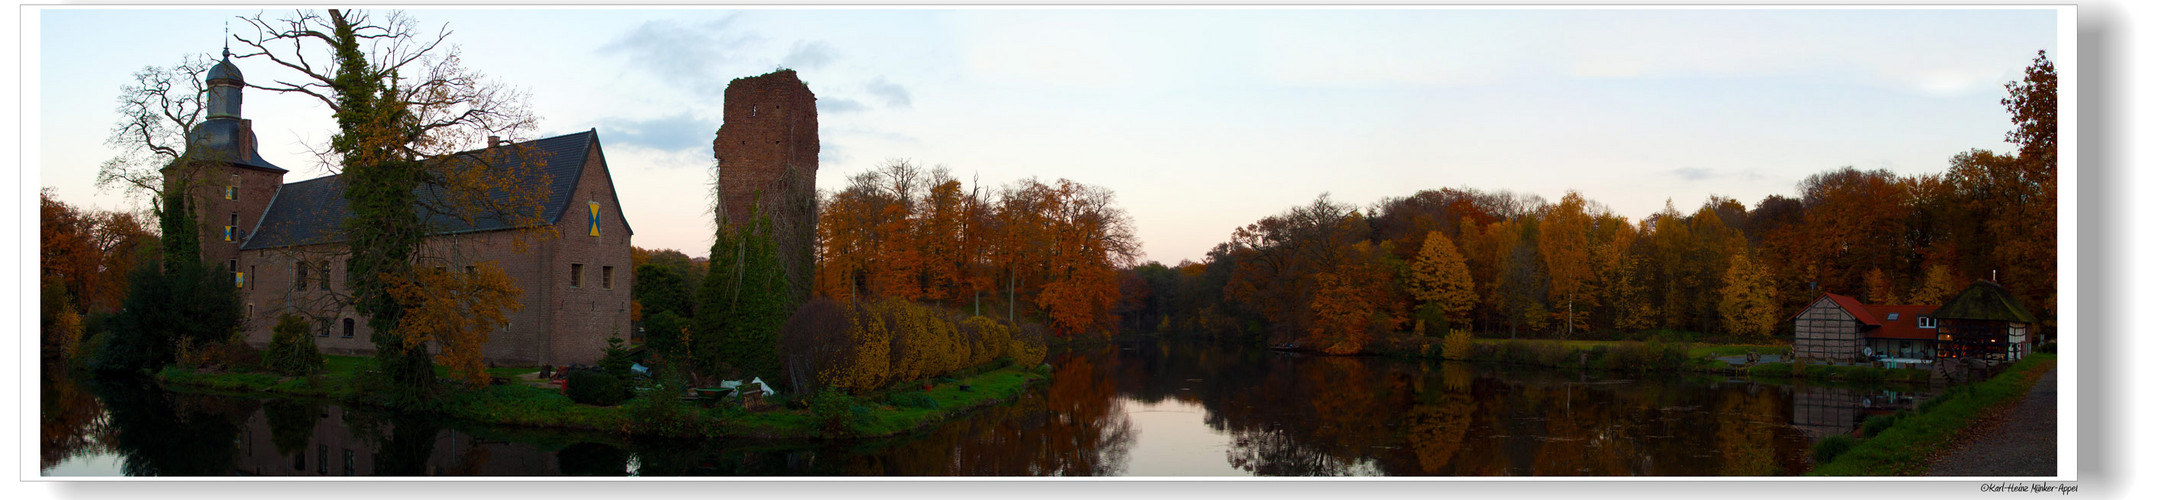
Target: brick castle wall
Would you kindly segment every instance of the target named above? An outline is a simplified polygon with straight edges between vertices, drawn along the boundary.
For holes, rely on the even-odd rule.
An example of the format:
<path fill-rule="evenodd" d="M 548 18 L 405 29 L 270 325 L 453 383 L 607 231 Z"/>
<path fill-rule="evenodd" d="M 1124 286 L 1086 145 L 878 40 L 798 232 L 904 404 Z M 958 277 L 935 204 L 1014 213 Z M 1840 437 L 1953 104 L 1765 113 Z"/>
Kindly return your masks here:
<path fill-rule="evenodd" d="M 508 314 L 508 327 L 491 333 L 483 351 L 489 361 L 506 364 L 594 364 L 601 356 L 608 336 L 630 337 L 629 313 L 633 276 L 630 266 L 630 230 L 622 214 L 599 148 L 592 148 L 572 198 L 558 225 L 532 230 L 508 230 L 429 237 L 423 244 L 421 265 L 456 270 L 483 262 L 495 262 L 522 290 L 522 309 Z M 342 244 L 248 250 L 239 257 L 243 271 L 252 270 L 242 294 L 247 324 L 242 328 L 249 344 L 266 346 L 278 317 L 287 311 L 318 321 L 311 325 L 319 349 L 328 354 L 367 355 L 373 353 L 372 330 L 349 304 L 350 290 Z M 601 236 L 591 237 L 586 227 L 589 202 L 601 203 Z M 296 282 L 299 261 L 309 262 L 308 285 L 302 289 Z M 572 265 L 580 265 L 584 274 L 578 287 L 570 286 Z M 328 290 L 320 286 L 322 262 L 330 265 Z M 353 336 L 344 337 L 342 323 L 349 318 L 354 323 Z M 612 284 L 606 281 L 607 268 L 612 268 Z"/>
<path fill-rule="evenodd" d="M 718 222 L 724 227 L 743 228 L 755 220 L 753 207 L 760 207 L 771 217 L 774 239 L 795 298 L 806 300 L 813 262 L 812 250 L 816 199 L 815 179 L 820 148 L 815 96 L 791 69 L 768 74 L 732 80 L 725 92 L 723 122 L 712 145 L 718 169 Z"/>

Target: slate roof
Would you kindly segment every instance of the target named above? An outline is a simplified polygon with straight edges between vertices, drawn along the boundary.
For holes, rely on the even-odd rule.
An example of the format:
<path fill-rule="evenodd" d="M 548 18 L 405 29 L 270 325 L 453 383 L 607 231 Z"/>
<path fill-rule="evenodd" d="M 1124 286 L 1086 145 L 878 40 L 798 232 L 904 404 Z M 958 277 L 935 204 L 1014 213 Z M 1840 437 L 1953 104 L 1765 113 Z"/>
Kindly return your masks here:
<path fill-rule="evenodd" d="M 2036 323 L 2037 319 L 2019 304 L 2012 295 L 1997 283 L 1985 280 L 1978 280 L 1941 306 L 1936 312 L 1935 316 L 1940 318 L 1974 320 Z"/>
<path fill-rule="evenodd" d="M 227 162 L 239 166 L 281 174 L 289 171 L 265 161 L 254 147 L 247 147 L 244 152 L 238 138 L 243 133 L 250 135 L 246 144 L 251 146 L 257 143 L 252 132 L 241 125 L 241 120 L 232 118 L 211 118 L 200 123 L 188 133 L 188 154 L 197 159 Z"/>
<path fill-rule="evenodd" d="M 1870 314 L 1881 321 L 1880 327 L 1866 333 L 1867 338 L 1907 339 L 1916 340 L 1932 340 L 1936 337 L 1934 328 L 1919 328 L 1916 320 L 1921 316 L 1931 316 L 1938 306 L 1924 305 L 1869 305 L 1865 306 Z M 1889 319 L 1892 315 L 1896 319 Z"/>
<path fill-rule="evenodd" d="M 344 242 L 343 221 L 351 215 L 343 194 L 345 184 L 342 174 L 284 184 L 274 198 L 257 227 L 241 248 L 245 250 Z M 509 154 L 479 150 L 425 160 L 429 162 L 447 161 L 451 158 L 471 158 L 483 153 L 526 177 L 525 185 L 545 183 L 540 215 L 547 223 L 558 223 L 571 206 L 570 199 L 592 150 L 598 147 L 596 131 L 588 131 L 506 145 L 501 149 Z M 421 212 L 430 229 L 428 234 L 435 235 L 510 229 L 517 227 L 512 221 L 491 215 L 470 218 Z M 423 205 L 435 205 L 444 197 L 434 187 L 423 185 L 414 192 Z M 503 201 L 511 195 L 499 189 L 489 194 L 494 200 Z"/>

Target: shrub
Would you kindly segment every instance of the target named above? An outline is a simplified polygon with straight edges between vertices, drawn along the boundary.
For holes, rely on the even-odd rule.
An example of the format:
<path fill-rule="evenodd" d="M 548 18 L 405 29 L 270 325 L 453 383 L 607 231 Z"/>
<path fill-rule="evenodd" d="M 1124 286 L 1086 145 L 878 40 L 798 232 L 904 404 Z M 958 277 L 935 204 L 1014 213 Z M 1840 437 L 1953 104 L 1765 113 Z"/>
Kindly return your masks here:
<path fill-rule="evenodd" d="M 179 349 L 179 358 L 182 365 L 204 371 L 244 372 L 257 370 L 261 364 L 261 354 L 243 341 L 236 339 L 195 343 L 187 342 Z"/>
<path fill-rule="evenodd" d="M 629 395 L 626 384 L 618 378 L 602 372 L 581 370 L 572 372 L 567 378 L 567 394 L 573 402 L 598 406 L 615 406 L 627 400 Z"/>
<path fill-rule="evenodd" d="M 713 428 L 699 425 L 699 414 L 680 398 L 687 384 L 669 368 L 663 368 L 661 374 L 654 378 L 654 384 L 648 391 L 630 400 L 625 406 L 626 414 L 640 431 L 657 434 L 677 436 L 696 434 Z"/>
<path fill-rule="evenodd" d="M 265 369 L 285 376 L 308 376 L 321 372 L 326 364 L 311 335 L 306 320 L 294 314 L 284 314 L 272 329 L 273 335 L 270 343 L 262 353 L 262 363 Z"/>
<path fill-rule="evenodd" d="M 1897 417 L 1892 415 L 1876 415 L 1867 418 L 1861 425 L 1862 435 L 1867 438 L 1873 437 L 1893 426 L 1897 422 Z"/>
<path fill-rule="evenodd" d="M 827 390 L 818 393 L 811 401 L 810 410 L 824 435 L 831 437 L 849 435 L 867 420 L 869 412 L 867 408 L 858 404 L 855 398 L 837 390 Z"/>
<path fill-rule="evenodd" d="M 1813 458 L 1815 464 L 1825 464 L 1833 461 L 1835 457 L 1851 449 L 1857 445 L 1857 440 L 1847 435 L 1838 434 L 1830 436 L 1813 446 Z"/>

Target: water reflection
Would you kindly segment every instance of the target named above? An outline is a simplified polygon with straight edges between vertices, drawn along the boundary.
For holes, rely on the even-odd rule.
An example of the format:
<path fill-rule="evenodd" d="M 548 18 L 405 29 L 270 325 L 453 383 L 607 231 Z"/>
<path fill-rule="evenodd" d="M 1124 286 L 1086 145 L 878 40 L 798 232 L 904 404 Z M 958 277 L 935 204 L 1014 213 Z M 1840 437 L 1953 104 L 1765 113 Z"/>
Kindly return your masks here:
<path fill-rule="evenodd" d="M 1851 431 L 1864 416 L 1907 406 L 1922 395 L 1909 392 L 1781 385 L 1696 378 L 1605 380 L 1531 369 L 1364 358 L 1310 356 L 1196 343 L 1126 341 L 1053 355 L 1054 379 L 1003 405 L 985 408 L 906 437 L 879 440 L 810 443 L 731 440 L 628 439 L 615 435 L 476 426 L 317 402 L 173 394 L 142 381 L 81 382 L 48 373 L 42 400 L 41 460 L 49 475 L 58 463 L 109 456 L 116 465 L 107 474 L 147 475 L 402 476 L 408 475 L 751 476 L 1433 475 L 1444 476 L 1526 475 L 1651 476 L 1784 475 L 1805 472 L 1812 439 Z"/>

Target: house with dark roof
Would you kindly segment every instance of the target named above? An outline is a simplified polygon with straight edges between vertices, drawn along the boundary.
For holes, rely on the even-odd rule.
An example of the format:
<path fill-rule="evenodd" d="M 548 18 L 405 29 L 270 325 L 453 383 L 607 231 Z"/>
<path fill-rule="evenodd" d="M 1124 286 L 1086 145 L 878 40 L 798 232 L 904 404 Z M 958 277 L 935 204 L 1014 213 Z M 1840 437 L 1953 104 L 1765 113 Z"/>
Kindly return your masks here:
<path fill-rule="evenodd" d="M 485 263 L 500 267 L 520 287 L 522 308 L 509 314 L 509 323 L 489 336 L 482 353 L 490 361 L 514 364 L 596 363 L 608 338 L 630 335 L 630 228 L 622 212 L 596 130 L 521 142 L 490 140 L 487 148 L 426 159 L 432 179 L 414 191 L 414 208 L 428 231 L 415 265 L 468 272 Z M 208 72 L 210 117 L 189 133 L 188 172 L 168 171 L 168 186 L 181 185 L 193 195 L 203 224 L 204 257 L 224 261 L 241 293 L 246 321 L 242 331 L 250 344 L 266 345 L 277 319 L 288 312 L 314 321 L 318 347 L 329 354 L 372 353 L 371 330 L 352 306 L 346 266 L 346 221 L 351 213 L 344 196 L 345 176 L 335 175 L 284 183 L 285 170 L 260 159 L 249 121 L 240 117 L 241 74 L 227 59 Z"/>
<path fill-rule="evenodd" d="M 1936 356 L 1934 332 L 1938 325 L 1934 313 L 1936 305 L 1868 305 L 1848 296 L 1825 293 L 1790 319 L 1796 323 L 1793 358 L 1823 362 L 1855 362 L 1881 359 L 1924 364 Z"/>
<path fill-rule="evenodd" d="M 1944 303 L 1935 312 L 1941 323 L 1936 333 L 1941 357 L 1993 363 L 2013 362 L 2032 352 L 2034 339 L 2030 332 L 2037 319 L 2000 285 L 1990 281 L 1980 280 Z"/>

